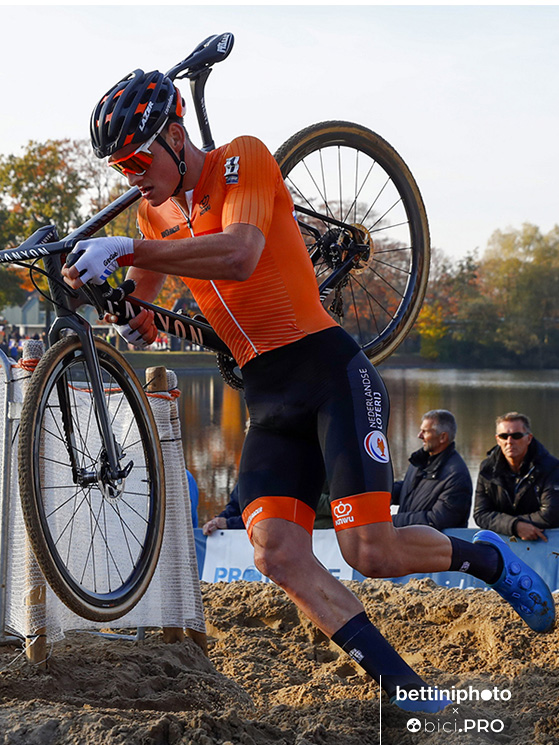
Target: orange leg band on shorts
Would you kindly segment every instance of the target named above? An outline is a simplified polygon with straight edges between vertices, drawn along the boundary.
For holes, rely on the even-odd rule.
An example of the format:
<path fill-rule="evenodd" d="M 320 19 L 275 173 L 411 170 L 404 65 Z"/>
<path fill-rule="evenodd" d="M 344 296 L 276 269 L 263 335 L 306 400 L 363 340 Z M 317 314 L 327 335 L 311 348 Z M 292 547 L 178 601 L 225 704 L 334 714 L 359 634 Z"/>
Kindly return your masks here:
<path fill-rule="evenodd" d="M 301 525 L 308 533 L 312 535 L 315 516 L 314 510 L 304 503 L 292 497 L 276 496 L 272 497 L 261 497 L 254 500 L 243 510 L 242 517 L 250 539 L 255 524 L 267 518 L 280 518 Z"/>
<path fill-rule="evenodd" d="M 384 492 L 369 492 L 350 496 L 331 501 L 331 508 L 335 531 L 381 522 L 391 522 L 391 513 L 390 509 L 391 493 Z"/>

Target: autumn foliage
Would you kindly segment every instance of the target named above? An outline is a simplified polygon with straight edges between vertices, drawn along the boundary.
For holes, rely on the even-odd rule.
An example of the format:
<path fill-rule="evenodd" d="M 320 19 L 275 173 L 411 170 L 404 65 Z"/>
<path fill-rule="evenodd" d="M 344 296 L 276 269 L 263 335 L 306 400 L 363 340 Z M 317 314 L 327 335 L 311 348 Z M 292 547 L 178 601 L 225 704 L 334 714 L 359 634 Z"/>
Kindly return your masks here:
<path fill-rule="evenodd" d="M 481 257 L 476 251 L 453 262 L 440 250 L 433 251 L 428 289 L 419 317 L 405 345 L 407 350 L 418 351 L 426 359 L 457 365 L 559 367 L 559 225 L 545 235 L 535 225 L 525 224 L 521 228 L 495 231 Z M 0 250 L 19 245 L 40 226 L 55 222 L 62 237 L 127 189 L 127 183 L 93 155 L 87 141 L 50 140 L 43 143 L 30 142 L 19 155 L 0 156 Z M 367 340 L 391 318 L 404 291 L 409 257 L 405 247 L 380 242 L 375 245 L 369 265 L 359 266 L 352 273 L 343 304 L 334 292 L 331 297 L 330 311 L 357 338 Z M 0 267 L 0 307 L 22 303 L 32 286 L 26 270 L 14 267 Z M 135 204 L 104 228 L 104 234 L 137 236 L 136 209 Z M 191 299 L 181 278 L 169 277 L 157 302 L 171 309 L 178 298 Z M 318 264 L 316 274 L 332 269 Z M 117 280 L 122 279 L 126 271 L 122 269 Z"/>
<path fill-rule="evenodd" d="M 473 253 L 453 263 L 440 251 L 434 252 L 427 295 L 414 332 L 420 343 L 421 354 L 428 358 L 458 365 L 487 366 L 558 367 L 559 360 L 559 225 L 545 235 L 535 225 L 525 224 L 521 228 L 494 232 L 482 257 Z"/>

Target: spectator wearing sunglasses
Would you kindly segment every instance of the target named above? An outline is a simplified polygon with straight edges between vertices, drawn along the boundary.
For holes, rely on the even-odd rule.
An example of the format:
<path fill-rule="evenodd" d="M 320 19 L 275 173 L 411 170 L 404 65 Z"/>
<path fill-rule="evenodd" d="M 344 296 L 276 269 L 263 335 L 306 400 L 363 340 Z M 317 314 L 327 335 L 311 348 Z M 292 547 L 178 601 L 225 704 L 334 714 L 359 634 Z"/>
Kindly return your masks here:
<path fill-rule="evenodd" d="M 547 540 L 544 530 L 559 527 L 559 460 L 553 456 L 533 437 L 529 417 L 517 412 L 511 412 L 498 417 L 496 421 L 496 445 L 481 464 L 477 483 L 474 508 L 474 519 L 478 526 L 506 535 L 512 535 L 524 540 Z"/>

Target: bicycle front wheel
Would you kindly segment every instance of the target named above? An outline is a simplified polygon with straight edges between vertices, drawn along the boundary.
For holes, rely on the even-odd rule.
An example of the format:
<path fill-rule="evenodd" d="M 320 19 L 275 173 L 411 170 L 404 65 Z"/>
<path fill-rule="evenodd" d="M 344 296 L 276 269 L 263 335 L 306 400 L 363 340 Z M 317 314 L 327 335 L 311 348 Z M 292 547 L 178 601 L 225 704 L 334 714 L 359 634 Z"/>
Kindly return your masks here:
<path fill-rule="evenodd" d="M 95 338 L 105 398 L 117 451 L 125 476 L 115 480 L 110 478 L 106 452 L 96 416 L 90 376 L 78 337 L 70 336 L 58 342 L 45 353 L 34 372 L 27 391 L 22 412 L 19 436 L 20 497 L 28 535 L 39 565 L 54 592 L 74 613 L 94 621 L 109 621 L 120 617 L 132 609 L 147 589 L 157 563 L 163 534 L 165 510 L 163 463 L 156 426 L 147 398 L 131 367 L 112 346 Z"/>
<path fill-rule="evenodd" d="M 331 121 L 313 125 L 298 132 L 278 149 L 275 156 L 295 204 L 357 227 L 370 247 L 369 257 L 352 269 L 340 286 L 326 298 L 326 306 L 330 313 L 356 340 L 373 363 L 377 364 L 391 355 L 408 334 L 420 310 L 427 284 L 430 258 L 430 243 L 427 216 L 420 192 L 410 171 L 398 153 L 381 137 L 367 128 L 349 122 Z M 322 233 L 333 226 L 327 222 L 301 214 L 299 222 L 310 252 L 316 240 L 316 228 Z M 332 270 L 327 257 L 323 257 L 314 265 L 318 283 Z"/>

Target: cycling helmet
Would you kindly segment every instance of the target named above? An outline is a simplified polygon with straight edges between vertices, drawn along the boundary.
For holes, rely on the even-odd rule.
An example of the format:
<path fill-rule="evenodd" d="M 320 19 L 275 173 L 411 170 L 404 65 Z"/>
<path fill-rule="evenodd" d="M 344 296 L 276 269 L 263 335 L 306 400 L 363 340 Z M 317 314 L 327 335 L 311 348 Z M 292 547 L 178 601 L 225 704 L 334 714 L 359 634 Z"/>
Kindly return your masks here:
<path fill-rule="evenodd" d="M 105 94 L 95 108 L 91 117 L 90 130 L 93 149 L 98 158 L 105 158 L 121 148 L 132 143 L 140 145 L 162 128 L 170 116 L 174 114 L 179 118 L 184 115 L 184 103 L 180 93 L 169 77 L 158 71 L 144 73 L 142 69 L 137 69 L 121 80 Z"/>

